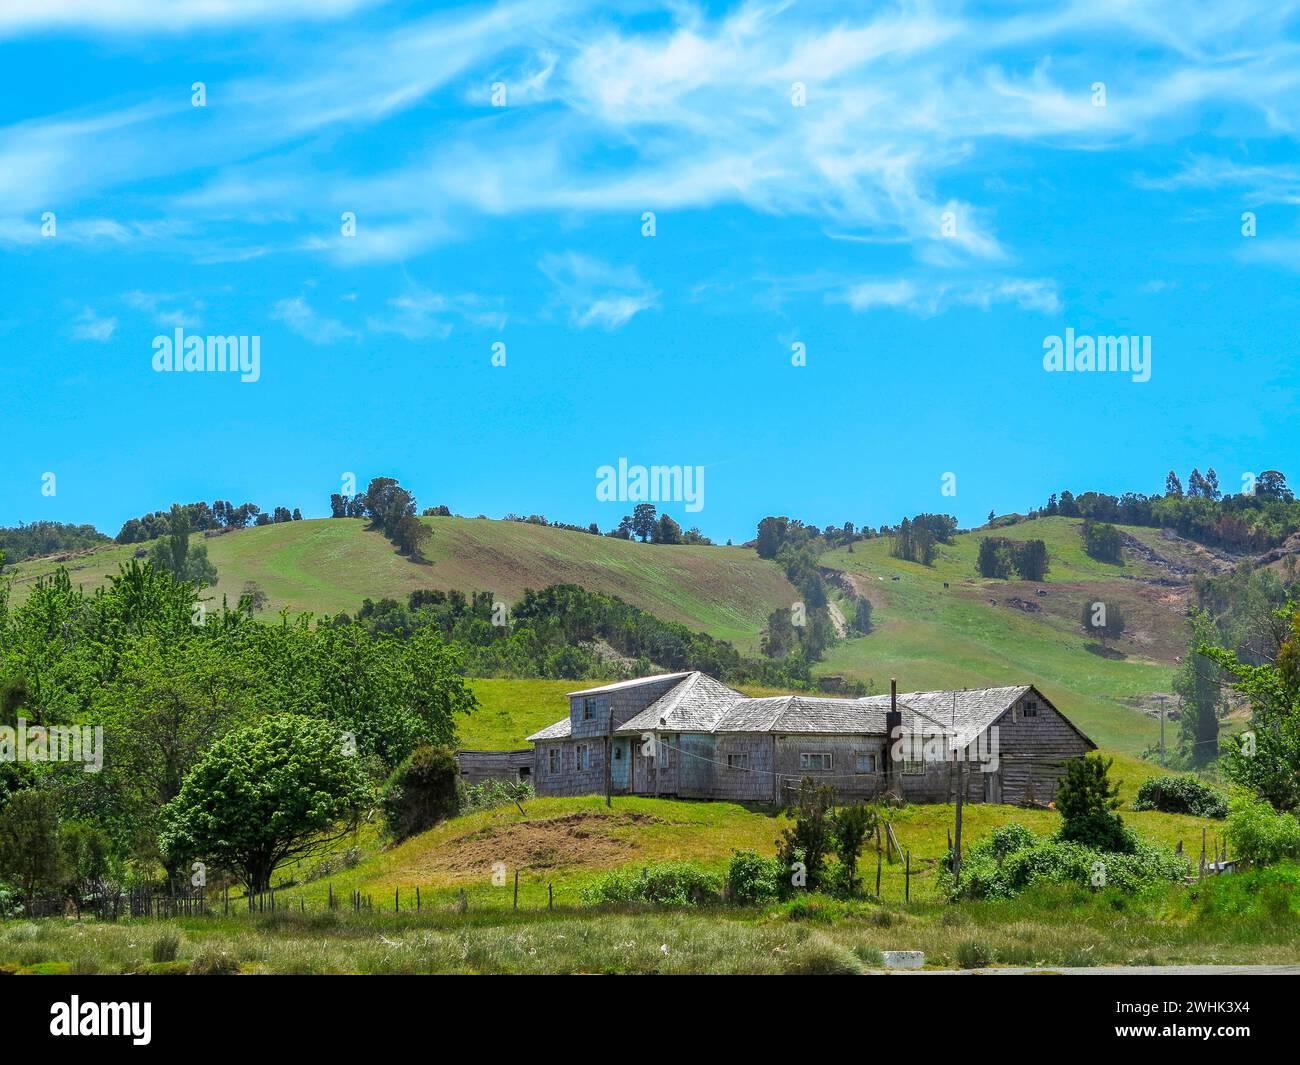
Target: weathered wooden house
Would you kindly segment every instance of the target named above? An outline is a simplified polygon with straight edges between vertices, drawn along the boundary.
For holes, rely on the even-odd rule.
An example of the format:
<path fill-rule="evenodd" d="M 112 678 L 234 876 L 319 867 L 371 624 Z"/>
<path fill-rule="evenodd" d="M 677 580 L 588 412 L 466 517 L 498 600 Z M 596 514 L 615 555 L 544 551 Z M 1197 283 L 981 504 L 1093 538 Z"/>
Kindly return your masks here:
<path fill-rule="evenodd" d="M 532 775 L 535 755 L 532 747 L 518 750 L 472 750 L 460 749 L 455 752 L 460 775 L 468 785 L 477 785 L 491 779 L 513 782 L 530 782 Z"/>
<path fill-rule="evenodd" d="M 697 671 L 638 678 L 569 693 L 569 716 L 529 737 L 535 751 L 533 779 L 538 795 L 629 794 L 779 803 L 805 776 L 832 785 L 843 798 L 871 798 L 890 791 L 914 802 L 949 802 L 961 786 L 970 802 L 1026 803 L 1051 801 L 1065 762 L 1096 748 L 1034 685 L 884 695 L 853 699 L 803 695 L 750 698 Z"/>

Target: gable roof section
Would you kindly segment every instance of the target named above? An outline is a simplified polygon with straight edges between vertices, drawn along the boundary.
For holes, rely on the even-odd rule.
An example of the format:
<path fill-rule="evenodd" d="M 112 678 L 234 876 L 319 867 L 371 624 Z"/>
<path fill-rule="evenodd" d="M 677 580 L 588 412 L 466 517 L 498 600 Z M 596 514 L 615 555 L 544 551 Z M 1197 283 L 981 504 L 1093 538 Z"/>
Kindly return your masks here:
<path fill-rule="evenodd" d="M 891 704 L 889 694 L 847 699 L 797 694 L 749 698 L 699 671 L 642 678 L 640 682 L 659 682 L 680 676 L 679 682 L 614 732 L 623 735 L 657 731 L 706 733 L 845 734 L 886 736 L 886 715 Z M 1030 690 L 1057 713 L 1092 748 L 1096 745 L 1031 684 L 991 688 L 905 693 L 897 697 L 903 725 L 907 730 L 944 730 L 951 748 L 970 744 Z M 567 739 L 572 734 L 568 717 L 529 737 L 528 741 Z M 578 695 L 624 687 L 639 682 L 624 682 L 574 694 Z"/>
<path fill-rule="evenodd" d="M 561 720 L 527 737 L 526 742 L 530 743 L 540 741 L 566 739 L 571 735 L 571 718 L 567 716 Z"/>
<path fill-rule="evenodd" d="M 625 722 L 616 732 L 640 732 L 664 729 L 676 732 L 711 732 L 719 720 L 736 701 L 745 699 L 743 695 L 702 672 L 697 671 L 685 675 L 685 679 L 663 695 L 648 707 Z"/>
<path fill-rule="evenodd" d="M 596 687 L 569 692 L 566 697 L 586 696 L 600 694 L 632 688 L 650 684 L 655 684 L 674 679 L 682 680 L 697 674 L 689 672 L 676 673 L 655 675 L 616 682 Z"/>

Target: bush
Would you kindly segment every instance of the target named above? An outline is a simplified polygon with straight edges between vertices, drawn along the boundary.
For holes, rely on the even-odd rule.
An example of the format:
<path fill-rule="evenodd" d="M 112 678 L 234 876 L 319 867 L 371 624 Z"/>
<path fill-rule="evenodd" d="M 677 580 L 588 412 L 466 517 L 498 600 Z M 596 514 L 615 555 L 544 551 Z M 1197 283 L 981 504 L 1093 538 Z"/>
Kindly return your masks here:
<path fill-rule="evenodd" d="M 1233 794 L 1225 827 L 1225 833 L 1236 857 L 1257 865 L 1273 864 L 1284 859 L 1300 857 L 1300 823 L 1293 814 L 1276 812 L 1269 803 L 1247 792 L 1238 791 Z"/>
<path fill-rule="evenodd" d="M 737 851 L 732 854 L 726 880 L 728 900 L 739 905 L 757 905 L 780 898 L 784 893 L 788 882 L 780 862 L 774 858 L 765 858 L 752 851 Z"/>
<path fill-rule="evenodd" d="M 606 874 L 580 892 L 584 905 L 598 905 L 639 903 L 657 905 L 683 906 L 717 902 L 721 899 L 722 879 L 687 863 L 666 863 L 646 867 L 638 871 L 618 870 Z"/>
<path fill-rule="evenodd" d="M 1020 826 L 1006 826 L 1011 830 L 971 847 L 963 856 L 960 891 L 953 886 L 950 854 L 946 855 L 940 871 L 940 888 L 952 897 L 974 899 L 1011 899 L 1031 886 L 1043 884 L 1069 884 L 1093 890 L 1109 887 L 1128 894 L 1160 882 L 1180 880 L 1192 870 L 1187 858 L 1132 837 L 1132 853 L 1106 852 L 1074 842 L 1038 838 Z M 1006 849 L 1016 840 L 1020 841 L 1012 850 Z"/>
<path fill-rule="evenodd" d="M 967 940 L 959 944 L 956 950 L 956 960 L 959 967 L 965 969 L 984 968 L 991 964 L 993 955 L 989 947 L 979 941 Z"/>
<path fill-rule="evenodd" d="M 178 955 L 181 939 L 179 935 L 173 932 L 166 932 L 153 942 L 151 949 L 151 960 L 156 963 L 175 961 Z"/>
<path fill-rule="evenodd" d="M 194 958 L 189 967 L 189 974 L 194 975 L 230 975 L 239 974 L 240 966 L 237 960 L 226 952 L 205 951 Z"/>
<path fill-rule="evenodd" d="M 424 831 L 441 821 L 456 814 L 459 807 L 457 786 L 459 771 L 454 753 L 449 748 L 422 746 L 412 752 L 394 772 L 387 783 L 382 803 L 385 825 L 394 838 L 400 840 Z"/>
<path fill-rule="evenodd" d="M 1139 788 L 1136 800 L 1131 807 L 1135 810 L 1152 810 L 1219 819 L 1226 817 L 1228 813 L 1227 801 L 1220 792 L 1191 774 L 1154 776 L 1144 781 Z"/>
<path fill-rule="evenodd" d="M 1108 777 L 1113 760 L 1092 752 L 1082 758 L 1071 759 L 1065 763 L 1066 772 L 1059 783 L 1056 795 L 1056 805 L 1062 817 L 1062 824 L 1057 837 L 1062 842 L 1079 844 L 1087 848 L 1116 853 L 1133 853 L 1137 841 L 1135 835 L 1123 825 L 1121 818 L 1113 812 L 1119 805 L 1118 788 Z"/>
<path fill-rule="evenodd" d="M 1001 859 L 1014 852 L 1032 846 L 1037 842 L 1037 838 L 1028 827 L 1017 823 L 1013 823 L 995 828 L 987 842 L 996 858 Z"/>
<path fill-rule="evenodd" d="M 536 798 L 535 790 L 532 783 L 489 779 L 478 784 L 465 787 L 460 802 L 460 813 L 466 813 L 494 808 L 515 803 L 522 803 Z"/>

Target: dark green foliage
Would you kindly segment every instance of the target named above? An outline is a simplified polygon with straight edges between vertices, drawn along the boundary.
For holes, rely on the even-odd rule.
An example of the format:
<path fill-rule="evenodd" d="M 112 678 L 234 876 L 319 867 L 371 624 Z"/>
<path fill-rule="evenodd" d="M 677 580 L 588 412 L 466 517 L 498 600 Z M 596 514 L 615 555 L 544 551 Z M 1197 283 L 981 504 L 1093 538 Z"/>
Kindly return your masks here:
<path fill-rule="evenodd" d="M 167 532 L 155 541 L 150 552 L 150 560 L 160 569 L 170 574 L 175 581 L 201 587 L 215 584 L 217 580 L 216 568 L 209 562 L 206 546 L 201 543 L 191 545 L 190 538 L 193 528 L 190 508 L 174 505 L 169 516 Z"/>
<path fill-rule="evenodd" d="M 414 750 L 391 776 L 386 785 L 382 805 L 386 828 L 395 839 L 400 840 L 424 831 L 458 812 L 458 785 L 459 770 L 454 752 L 447 748 L 426 746 Z"/>
<path fill-rule="evenodd" d="M 904 517 L 893 537 L 889 553 L 894 557 L 931 566 L 938 553 L 937 538 L 928 526 L 921 522 L 922 515 L 915 522 Z"/>
<path fill-rule="evenodd" d="M 821 885 L 827 858 L 835 847 L 831 814 L 835 794 L 831 787 L 817 784 L 813 779 L 804 777 L 786 815 L 795 818 L 794 825 L 784 829 L 778 839 L 778 859 L 784 870 L 791 871 L 796 862 L 803 866 L 808 890 L 817 890 Z"/>
<path fill-rule="evenodd" d="M 582 902 L 586 905 L 642 904 L 668 906 L 687 906 L 721 902 L 722 878 L 687 863 L 665 863 L 647 866 L 639 870 L 618 870 L 605 874 L 581 891 Z"/>
<path fill-rule="evenodd" d="M 1099 523 L 1086 518 L 1080 529 L 1084 548 L 1088 555 L 1097 560 L 1119 564 L 1123 562 L 1122 548 L 1123 544 L 1123 537 L 1119 530 L 1109 523 Z"/>
<path fill-rule="evenodd" d="M 847 894 L 853 894 L 856 889 L 856 874 L 858 862 L 866 839 L 877 829 L 878 821 L 876 811 L 864 804 L 838 808 L 831 818 L 831 829 L 836 853 L 845 876 Z"/>
<path fill-rule="evenodd" d="M 775 900 L 787 894 L 790 887 L 788 875 L 778 859 L 761 857 L 755 851 L 733 851 L 727 874 L 727 897 L 731 902 L 741 905 L 755 905 Z"/>
<path fill-rule="evenodd" d="M 1293 813 L 1274 810 L 1267 801 L 1255 797 L 1240 789 L 1233 795 L 1225 828 L 1225 834 L 1235 856 L 1254 865 L 1268 865 L 1287 859 L 1300 858 L 1300 822 Z"/>
<path fill-rule="evenodd" d="M 1136 839 L 1113 811 L 1119 807 L 1118 786 L 1109 780 L 1109 773 L 1113 760 L 1092 752 L 1082 758 L 1068 760 L 1056 794 L 1056 806 L 1063 820 L 1057 837 L 1062 841 L 1077 843 L 1096 850 L 1120 853 L 1132 853 Z"/>
<path fill-rule="evenodd" d="M 286 862 L 303 860 L 352 830 L 373 798 L 355 753 L 350 753 L 346 739 L 329 723 L 295 714 L 277 714 L 256 725 L 234 730 L 212 745 L 186 779 L 179 796 L 163 809 L 164 830 L 159 843 L 172 860 L 203 859 L 236 871 L 251 891 L 267 890 L 275 869 Z"/>
<path fill-rule="evenodd" d="M 0 528 L 0 557 L 12 565 L 28 558 L 93 548 L 112 542 L 110 538 L 89 524 L 75 525 L 49 521 L 40 521 L 11 528 Z"/>
<path fill-rule="evenodd" d="M 1220 792 L 1193 775 L 1162 775 L 1149 778 L 1141 784 L 1132 808 L 1136 810 L 1151 810 L 1219 819 L 1226 817 L 1228 812 L 1228 802 Z"/>
<path fill-rule="evenodd" d="M 963 850 L 961 891 L 955 889 L 951 874 L 952 852 L 947 853 L 940 864 L 939 888 L 950 897 L 968 899 L 1011 899 L 1030 887 L 1041 884 L 1071 884 L 1098 891 L 1108 888 L 1129 894 L 1158 883 L 1179 881 L 1191 871 L 1188 859 L 1145 841 L 1134 840 L 1132 853 L 1116 853 L 1091 848 L 1077 842 L 1041 839 L 1021 826 L 1012 825 L 1013 832 L 995 832 L 991 838 Z"/>
<path fill-rule="evenodd" d="M 1191 629 L 1188 650 L 1174 680 L 1173 690 L 1182 700 L 1180 723 L 1180 745 L 1187 760 L 1195 767 L 1207 765 L 1218 756 L 1219 719 L 1227 712 L 1226 688 L 1221 670 L 1212 658 L 1200 653 L 1200 647 L 1218 642 L 1218 632 L 1212 618 L 1204 611 L 1194 611 L 1189 623 Z"/>
<path fill-rule="evenodd" d="M 977 570 L 981 576 L 993 579 L 1009 579 L 1014 565 L 1014 554 L 1007 539 L 1000 537 L 986 537 L 981 538 L 977 560 Z"/>
<path fill-rule="evenodd" d="M 1085 633 L 1103 640 L 1118 639 L 1126 629 L 1126 619 L 1118 604 L 1113 602 L 1085 601 L 1081 608 L 1080 622 Z"/>
<path fill-rule="evenodd" d="M 1040 538 L 1021 542 L 1015 551 L 1014 564 L 1017 572 L 1023 580 L 1039 582 L 1044 580 L 1049 569 L 1049 558 L 1045 543 Z"/>
<path fill-rule="evenodd" d="M 603 640 L 625 657 L 646 662 L 634 668 L 641 674 L 655 667 L 670 671 L 700 670 L 729 683 L 753 683 L 806 688 L 812 685 L 807 660 L 797 654 L 773 662 L 743 657 L 731 644 L 660 619 L 613 596 L 588 591 L 576 585 L 554 585 L 539 591 L 528 590 L 508 611 L 508 624 L 494 624 L 494 597 L 490 594 L 423 590 L 412 593 L 407 602 L 365 600 L 356 620 L 369 632 L 407 638 L 429 627 L 462 652 L 465 670 L 477 676 L 556 677 L 572 679 L 620 676 L 588 646 L 595 640 Z M 826 611 L 814 612 L 802 632 L 789 632 L 790 645 L 813 651 L 828 643 Z M 776 624 L 791 622 L 788 609 Z"/>
<path fill-rule="evenodd" d="M 29 913 L 39 891 L 56 889 L 61 885 L 66 869 L 58 834 L 59 825 L 55 797 L 43 790 L 28 789 L 14 795 L 0 817 L 0 878 L 9 882 L 19 889 Z"/>

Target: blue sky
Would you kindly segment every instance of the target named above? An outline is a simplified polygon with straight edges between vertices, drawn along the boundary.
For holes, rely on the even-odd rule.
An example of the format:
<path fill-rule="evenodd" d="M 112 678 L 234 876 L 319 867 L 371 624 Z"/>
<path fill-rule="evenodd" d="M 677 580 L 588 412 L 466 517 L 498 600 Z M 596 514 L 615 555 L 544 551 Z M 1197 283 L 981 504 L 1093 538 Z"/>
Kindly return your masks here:
<path fill-rule="evenodd" d="M 1165 470 L 1215 467 L 1225 488 L 1266 467 L 1295 473 L 1300 239 L 1300 20 L 1294 3 L 1033 3 L 1019 11 L 954 4 L 421 4 L 357 0 L 9 0 L 0 10 L 0 380 L 6 444 L 0 471 L 0 521 L 91 521 L 113 534 L 125 518 L 179 500 L 226 498 L 325 514 L 344 474 L 397 476 L 425 504 L 496 516 L 512 511 L 611 528 L 632 504 L 596 501 L 596 468 L 619 462 L 705 467 L 704 510 L 664 509 L 716 538 L 746 539 L 765 513 L 879 525 L 919 511 L 952 511 L 965 524 L 1039 503 L 1060 488 L 1160 491 Z M 187 334 L 259 336 L 261 378 L 153 371 L 153 339 L 181 327 Z M 1045 372 L 1044 339 L 1074 333 L 1151 337 L 1151 375 Z"/>

